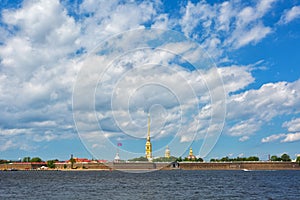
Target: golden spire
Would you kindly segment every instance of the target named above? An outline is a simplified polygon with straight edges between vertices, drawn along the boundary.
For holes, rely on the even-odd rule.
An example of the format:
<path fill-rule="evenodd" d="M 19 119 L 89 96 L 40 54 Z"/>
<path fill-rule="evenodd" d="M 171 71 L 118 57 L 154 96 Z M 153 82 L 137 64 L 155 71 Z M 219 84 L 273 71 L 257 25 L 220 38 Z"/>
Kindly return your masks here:
<path fill-rule="evenodd" d="M 150 141 L 150 113 L 148 113 L 148 127 L 147 140 L 149 139 Z"/>
<path fill-rule="evenodd" d="M 191 147 L 190 146 L 189 156 L 193 156 L 193 151 Z"/>
<path fill-rule="evenodd" d="M 147 140 L 145 146 L 145 150 L 146 158 L 150 161 L 152 161 L 152 145 L 150 139 L 150 115 L 148 112 L 148 125 Z"/>
<path fill-rule="evenodd" d="M 165 152 L 165 156 L 166 158 L 170 158 L 170 150 L 168 146 L 167 145 Z"/>

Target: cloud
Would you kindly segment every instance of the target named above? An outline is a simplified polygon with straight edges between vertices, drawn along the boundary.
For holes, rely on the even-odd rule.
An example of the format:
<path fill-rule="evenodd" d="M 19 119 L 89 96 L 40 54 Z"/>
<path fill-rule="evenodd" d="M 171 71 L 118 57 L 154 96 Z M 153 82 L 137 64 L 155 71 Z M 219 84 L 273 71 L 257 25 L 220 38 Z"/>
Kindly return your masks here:
<path fill-rule="evenodd" d="M 266 27 L 261 24 L 259 24 L 248 30 L 244 30 L 236 31 L 234 34 L 233 46 L 237 49 L 250 43 L 254 43 L 255 44 L 271 32 L 271 28 L 270 27 Z"/>
<path fill-rule="evenodd" d="M 234 94 L 229 96 L 228 100 L 227 113 L 227 120 L 230 121 L 230 125 L 228 124 L 226 130 L 225 128 L 225 133 L 229 134 L 229 135 L 242 137 L 243 135 L 249 136 L 260 130 L 261 126 L 266 123 L 270 121 L 277 116 L 293 114 L 300 112 L 299 95 L 300 84 L 300 80 L 291 83 L 285 82 L 269 83 L 262 85 L 259 89 L 255 90 L 254 89 L 245 91 L 238 94 Z M 291 128 L 293 128 L 292 124 L 295 124 L 290 121 Z"/>
<path fill-rule="evenodd" d="M 281 138 L 286 137 L 286 134 L 277 134 L 273 135 L 266 137 L 261 140 L 262 143 L 266 143 L 273 142 Z"/>
<path fill-rule="evenodd" d="M 167 19 L 165 14 L 160 15 L 156 13 L 156 8 L 160 2 L 135 2 L 133 1 L 125 3 L 122 3 L 118 1 L 110 1 L 108 2 L 92 0 L 90 1 L 85 1 L 80 5 L 82 33 L 80 39 L 81 45 L 90 50 L 100 43 L 99 42 L 115 34 L 116 34 L 133 29 L 144 27 L 145 23 L 154 21 L 154 23 L 157 22 L 155 26 L 158 27 L 164 26 L 164 19 Z"/>
<path fill-rule="evenodd" d="M 282 127 L 287 128 L 287 129 L 289 132 L 290 133 L 282 134 L 275 134 L 264 138 L 260 141 L 263 143 L 273 142 L 281 138 L 284 138 L 280 141 L 283 143 L 290 142 L 292 142 L 300 140 L 300 132 L 299 134 L 300 129 L 299 122 L 300 122 L 300 118 L 295 118 L 297 119 L 292 119 L 291 121 L 287 121 L 283 123 Z"/>
<path fill-rule="evenodd" d="M 6 140 L 11 141 L 15 144 L 10 148 L 19 148 L 25 150 L 32 150 L 31 146 L 37 146 L 36 142 L 65 139 L 73 137 L 74 133 L 71 109 L 71 100 L 72 86 L 78 69 L 74 66 L 74 57 L 70 56 L 80 47 L 77 39 L 80 33 L 80 27 L 72 17 L 68 16 L 64 8 L 60 5 L 59 1 L 24 1 L 19 8 L 6 10 L 2 10 L 2 23 L 6 25 L 6 31 L 10 33 L 8 37 L 4 38 L 0 47 L 1 66 L 0 91 L 1 101 L 0 99 L 1 115 L 0 119 L 2 134 L 5 134 Z"/>
<path fill-rule="evenodd" d="M 240 140 L 238 141 L 243 142 L 249 140 L 250 137 L 248 136 L 244 136 L 238 139 Z M 243 154 L 242 153 L 242 155 L 243 155 Z M 241 156 L 240 155 L 240 157 L 241 157 Z"/>
<path fill-rule="evenodd" d="M 300 118 L 296 118 L 290 121 L 287 121 L 283 123 L 283 127 L 287 128 L 289 132 L 299 132 L 300 130 Z"/>
<path fill-rule="evenodd" d="M 255 80 L 251 73 L 251 67 L 249 66 L 243 66 L 231 65 L 233 66 L 222 67 L 218 68 L 219 73 L 222 75 L 222 79 L 224 84 L 224 87 L 227 93 L 236 92 L 244 88 L 255 81 Z"/>
<path fill-rule="evenodd" d="M 11 140 L 7 140 L 3 143 L 1 143 L 0 147 L 0 151 L 5 151 L 16 147 L 18 145 L 14 144 Z"/>
<path fill-rule="evenodd" d="M 295 6 L 293 7 L 289 10 L 285 10 L 283 15 L 281 17 L 279 21 L 279 24 L 287 24 L 294 20 L 295 20 L 300 17 L 300 6 Z"/>
<path fill-rule="evenodd" d="M 287 136 L 282 140 L 280 141 L 282 142 L 286 143 L 284 142 L 290 142 L 299 141 L 300 139 L 300 133 L 290 133 L 285 135 Z"/>
<path fill-rule="evenodd" d="M 255 4 L 246 6 L 240 1 L 228 1 L 218 4 L 211 4 L 205 1 L 201 1 L 197 3 L 193 3 L 189 2 L 181 8 L 182 17 L 179 21 L 182 31 L 186 36 L 191 37 L 199 41 L 204 49 L 214 58 L 224 58 L 223 54 L 225 50 L 235 50 L 250 44 L 255 44 L 259 42 L 269 34 L 272 32 L 272 28 L 264 25 L 263 20 L 264 16 L 268 13 L 275 4 L 276 0 L 269 0 L 259 1 Z"/>

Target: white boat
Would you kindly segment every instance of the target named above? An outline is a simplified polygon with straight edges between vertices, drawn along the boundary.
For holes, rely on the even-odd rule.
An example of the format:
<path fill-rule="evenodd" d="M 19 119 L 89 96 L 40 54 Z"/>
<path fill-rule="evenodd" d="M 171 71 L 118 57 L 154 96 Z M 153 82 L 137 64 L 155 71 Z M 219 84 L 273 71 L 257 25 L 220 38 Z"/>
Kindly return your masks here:
<path fill-rule="evenodd" d="M 242 170 L 245 171 L 250 171 L 252 170 L 244 169 Z"/>

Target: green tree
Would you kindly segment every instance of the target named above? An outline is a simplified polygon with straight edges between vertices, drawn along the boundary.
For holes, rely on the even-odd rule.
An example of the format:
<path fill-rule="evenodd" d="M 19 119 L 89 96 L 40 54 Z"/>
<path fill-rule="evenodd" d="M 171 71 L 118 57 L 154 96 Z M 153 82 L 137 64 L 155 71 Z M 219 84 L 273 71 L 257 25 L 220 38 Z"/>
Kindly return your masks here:
<path fill-rule="evenodd" d="M 179 159 L 178 157 L 176 161 L 178 162 L 182 162 L 182 157 L 179 157 Z"/>
<path fill-rule="evenodd" d="M 255 156 L 251 156 L 247 158 L 246 161 L 259 161 L 259 158 Z"/>
<path fill-rule="evenodd" d="M 8 160 L 0 159 L 0 164 L 4 164 L 10 162 Z"/>
<path fill-rule="evenodd" d="M 131 159 L 128 161 L 148 161 L 148 159 L 146 157 L 142 156 L 140 157 Z"/>
<path fill-rule="evenodd" d="M 173 156 L 169 157 L 171 158 L 161 157 L 153 159 L 153 162 L 173 162 L 177 160 L 177 158 Z"/>
<path fill-rule="evenodd" d="M 273 155 L 272 157 L 271 155 L 271 161 L 281 161 L 281 158 L 276 156 L 277 155 Z"/>
<path fill-rule="evenodd" d="M 300 166 L 300 156 L 298 156 L 296 160 L 296 162 L 298 162 Z"/>
<path fill-rule="evenodd" d="M 30 157 L 24 157 L 22 160 L 22 162 L 30 162 Z"/>
<path fill-rule="evenodd" d="M 42 159 L 38 157 L 33 157 L 35 158 L 30 159 L 30 162 L 42 162 Z"/>
<path fill-rule="evenodd" d="M 210 162 L 216 162 L 216 159 L 212 158 L 211 160 L 210 158 Z"/>
<path fill-rule="evenodd" d="M 74 167 L 74 163 L 76 163 L 76 161 L 73 157 L 73 154 L 71 154 L 71 157 L 69 161 L 71 164 L 71 169 L 75 168 Z"/>
<path fill-rule="evenodd" d="M 290 156 L 286 154 L 284 154 L 281 156 L 281 160 L 284 161 L 291 161 Z"/>
<path fill-rule="evenodd" d="M 47 167 L 53 169 L 55 168 L 55 160 L 48 160 L 47 163 Z"/>
<path fill-rule="evenodd" d="M 222 162 L 226 162 L 230 161 L 227 155 L 225 158 L 224 156 L 221 160 Z"/>

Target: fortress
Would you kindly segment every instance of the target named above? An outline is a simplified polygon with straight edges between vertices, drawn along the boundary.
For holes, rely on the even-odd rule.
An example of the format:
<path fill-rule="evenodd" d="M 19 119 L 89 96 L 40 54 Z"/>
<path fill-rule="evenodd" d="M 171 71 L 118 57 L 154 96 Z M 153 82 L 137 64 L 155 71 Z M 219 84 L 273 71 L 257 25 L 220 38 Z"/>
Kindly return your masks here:
<path fill-rule="evenodd" d="M 252 162 L 206 162 L 180 162 L 166 163 L 144 162 L 112 163 L 114 162 L 102 163 L 75 163 L 74 166 L 75 169 L 71 169 L 71 163 L 55 163 L 55 169 L 51 170 L 82 170 L 86 171 L 91 170 L 108 170 L 137 171 L 143 171 L 166 170 L 245 170 L 282 170 L 300 170 L 300 166 L 299 163 L 291 162 L 281 162 L 259 161 Z M 0 170 L 43 170 L 46 163 L 43 162 L 39 163 L 16 163 L 0 164 Z"/>

